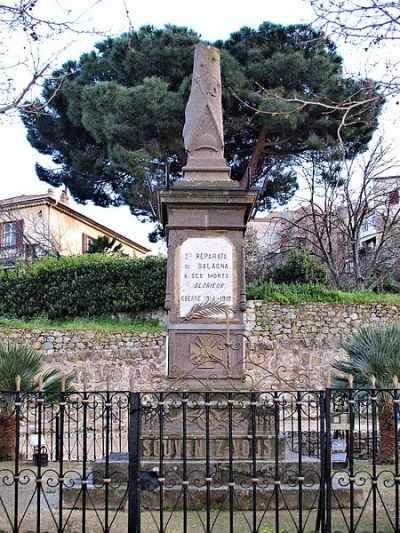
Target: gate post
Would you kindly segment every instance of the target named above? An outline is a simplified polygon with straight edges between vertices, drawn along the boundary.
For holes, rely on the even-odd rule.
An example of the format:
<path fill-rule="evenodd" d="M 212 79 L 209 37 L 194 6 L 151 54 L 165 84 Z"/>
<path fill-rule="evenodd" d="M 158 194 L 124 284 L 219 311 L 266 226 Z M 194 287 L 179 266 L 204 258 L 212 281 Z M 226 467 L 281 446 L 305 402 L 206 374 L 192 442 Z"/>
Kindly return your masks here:
<path fill-rule="evenodd" d="M 128 533 L 141 533 L 141 500 L 140 471 L 140 393 L 135 393 L 129 392 L 129 429 L 128 440 L 129 462 L 128 495 Z"/>
<path fill-rule="evenodd" d="M 326 416 L 325 412 L 326 408 L 325 404 L 326 400 L 325 390 L 321 390 L 319 394 L 319 405 L 320 425 L 319 429 L 320 433 L 320 489 L 316 522 L 316 527 L 315 529 L 316 533 L 325 533 L 326 531 L 326 478 L 326 426 Z"/>
<path fill-rule="evenodd" d="M 331 459 L 332 453 L 331 430 L 331 399 L 332 401 L 331 386 L 329 382 L 325 391 L 325 415 L 326 419 L 325 428 L 326 433 L 325 448 L 325 465 L 326 487 L 326 533 L 331 533 L 332 527 L 332 478 Z"/>

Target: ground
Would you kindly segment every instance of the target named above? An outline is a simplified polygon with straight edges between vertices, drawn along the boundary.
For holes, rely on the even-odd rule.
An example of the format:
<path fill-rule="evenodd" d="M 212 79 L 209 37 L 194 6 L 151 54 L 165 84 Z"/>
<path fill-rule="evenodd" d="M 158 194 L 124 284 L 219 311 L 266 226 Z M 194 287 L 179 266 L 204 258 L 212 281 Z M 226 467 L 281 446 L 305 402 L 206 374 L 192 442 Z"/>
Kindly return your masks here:
<path fill-rule="evenodd" d="M 20 529 L 21 533 L 34 530 L 57 532 L 56 523 L 59 517 L 58 490 L 52 483 L 59 466 L 55 463 L 50 463 L 43 476 L 43 490 L 41 498 L 40 530 L 37 521 L 37 504 L 34 480 L 24 484 L 27 478 L 21 475 L 18 503 L 20 517 L 24 517 Z M 392 468 L 380 466 L 378 470 L 380 479 L 377 495 L 377 532 L 384 533 L 394 531 L 394 527 L 383 511 L 384 504 L 389 514 L 394 521 L 395 509 L 395 486 L 385 486 L 384 480 L 393 480 Z M 7 512 L 12 520 L 14 509 L 14 488 L 11 477 L 14 467 L 14 462 L 2 462 L 0 466 L 0 532 L 12 533 L 12 527 L 7 518 Z M 367 480 L 363 490 L 364 503 L 367 500 L 366 511 L 361 508 L 355 509 L 355 522 L 361 516 L 356 528 L 357 532 L 373 531 L 372 495 L 368 496 L 371 485 Z M 164 510 L 164 528 L 167 533 L 182 533 L 184 516 L 183 511 Z M 86 531 L 91 533 L 104 532 L 105 510 L 100 510 L 87 510 L 85 517 L 86 523 Z M 299 511 L 287 511 L 279 509 L 279 531 L 297 532 L 300 516 Z M 83 515 L 81 510 L 72 510 L 64 508 L 63 512 L 64 520 L 69 519 L 63 533 L 82 532 Z M 245 512 L 235 512 L 233 516 L 234 533 L 251 533 L 253 516 L 249 510 Z M 120 533 L 127 530 L 128 514 L 126 508 L 116 513 L 111 509 L 109 513 L 110 532 Z M 229 512 L 213 509 L 210 514 L 214 533 L 227 533 L 229 529 Z M 159 511 L 142 510 L 142 533 L 159 533 Z M 206 511 L 189 511 L 187 515 L 187 530 L 203 532 L 206 518 Z M 349 531 L 349 509 L 337 510 L 332 511 L 332 526 L 335 531 Z M 262 525 L 256 533 L 274 533 L 276 516 L 274 510 L 264 514 L 261 512 L 257 513 L 257 525 L 262 519 Z M 316 510 L 302 510 L 303 532 L 315 531 L 317 516 Z M 37 470 L 28 462 L 21 465 L 21 470 L 27 469 L 25 473 L 34 478 Z M 81 463 L 65 463 L 66 470 L 76 472 L 70 478 L 81 470 Z M 367 462 L 358 462 L 357 470 L 366 472 L 368 478 L 371 469 Z M 263 498 L 260 491 L 258 498 Z"/>

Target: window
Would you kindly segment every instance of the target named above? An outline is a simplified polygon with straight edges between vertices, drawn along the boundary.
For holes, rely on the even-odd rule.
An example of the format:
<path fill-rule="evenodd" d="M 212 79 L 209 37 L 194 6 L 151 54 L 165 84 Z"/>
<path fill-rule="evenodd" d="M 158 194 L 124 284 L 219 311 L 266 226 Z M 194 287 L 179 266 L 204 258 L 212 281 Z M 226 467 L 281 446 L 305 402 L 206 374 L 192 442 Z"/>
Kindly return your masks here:
<path fill-rule="evenodd" d="M 89 252 L 90 249 L 93 244 L 94 244 L 95 240 L 95 239 L 89 236 L 87 236 L 87 250 L 85 251 Z"/>
<path fill-rule="evenodd" d="M 366 220 L 362 223 L 362 228 L 361 226 L 362 231 L 367 232 L 369 229 L 369 222 L 370 221 Z"/>
<path fill-rule="evenodd" d="M 17 242 L 17 223 L 15 222 L 8 222 L 3 224 L 3 240 L 2 245 L 5 247 L 12 247 L 16 246 Z"/>
<path fill-rule="evenodd" d="M 354 262 L 351 260 L 350 260 L 346 262 L 344 268 L 345 273 L 349 273 L 349 274 L 354 272 Z"/>
<path fill-rule="evenodd" d="M 95 240 L 94 238 L 84 233 L 82 233 L 82 253 L 88 253 L 90 244 L 92 244 Z"/>

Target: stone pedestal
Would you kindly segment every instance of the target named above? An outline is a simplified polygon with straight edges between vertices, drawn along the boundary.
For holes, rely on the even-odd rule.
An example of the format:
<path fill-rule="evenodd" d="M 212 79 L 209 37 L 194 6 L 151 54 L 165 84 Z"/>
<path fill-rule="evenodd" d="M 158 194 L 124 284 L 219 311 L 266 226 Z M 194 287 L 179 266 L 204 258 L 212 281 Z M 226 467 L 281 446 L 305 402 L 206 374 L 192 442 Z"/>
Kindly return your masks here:
<path fill-rule="evenodd" d="M 169 313 L 168 328 L 168 377 L 181 381 L 193 390 L 193 386 L 207 384 L 217 388 L 232 387 L 232 380 L 240 380 L 243 376 L 243 362 L 245 349 L 243 312 L 246 307 L 243 238 L 247 222 L 258 192 L 237 187 L 215 188 L 211 179 L 209 185 L 191 187 L 179 184 L 171 189 L 160 190 L 158 195 L 161 220 L 167 232 L 168 248 L 168 263 L 166 307 Z"/>

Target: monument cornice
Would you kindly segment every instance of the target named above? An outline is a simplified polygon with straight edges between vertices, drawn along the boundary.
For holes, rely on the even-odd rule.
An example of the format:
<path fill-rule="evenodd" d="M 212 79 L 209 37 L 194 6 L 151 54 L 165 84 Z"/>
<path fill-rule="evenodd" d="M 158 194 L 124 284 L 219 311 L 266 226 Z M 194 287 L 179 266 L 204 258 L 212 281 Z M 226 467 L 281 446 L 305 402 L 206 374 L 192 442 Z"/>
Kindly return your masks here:
<path fill-rule="evenodd" d="M 216 209 L 224 209 L 228 205 L 231 207 L 236 206 L 244 208 L 244 216 L 243 225 L 245 225 L 251 214 L 252 209 L 259 192 L 258 189 L 246 189 L 238 188 L 234 189 L 228 188 L 224 189 L 208 187 L 185 187 L 176 186 L 158 190 L 158 210 L 161 222 L 165 227 L 168 223 L 168 208 L 183 209 L 206 206 Z M 193 229 L 199 226 L 193 225 Z"/>

